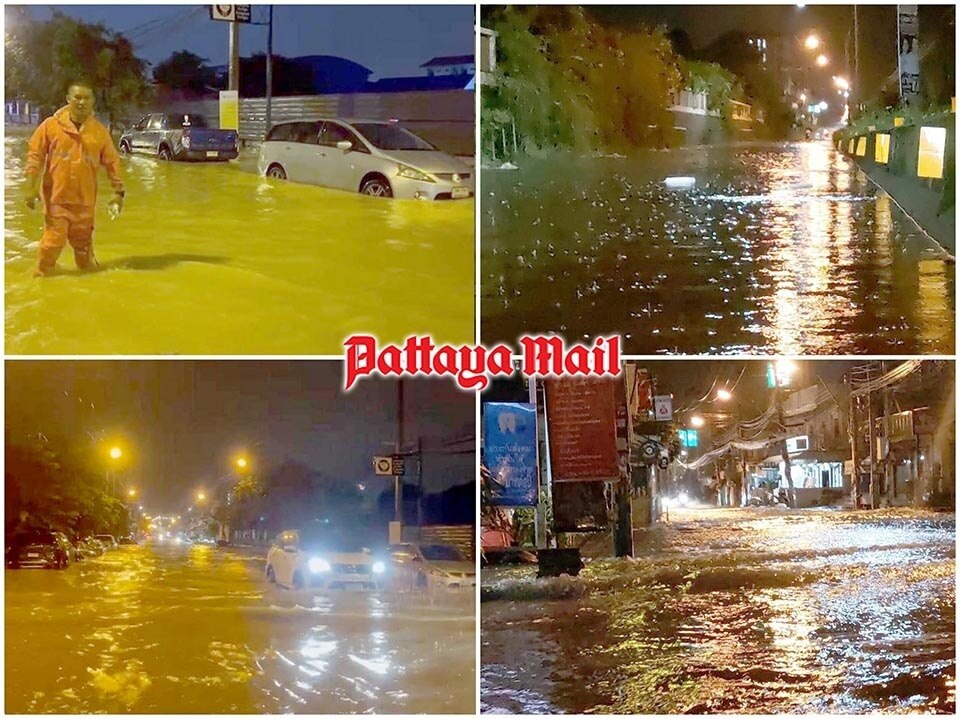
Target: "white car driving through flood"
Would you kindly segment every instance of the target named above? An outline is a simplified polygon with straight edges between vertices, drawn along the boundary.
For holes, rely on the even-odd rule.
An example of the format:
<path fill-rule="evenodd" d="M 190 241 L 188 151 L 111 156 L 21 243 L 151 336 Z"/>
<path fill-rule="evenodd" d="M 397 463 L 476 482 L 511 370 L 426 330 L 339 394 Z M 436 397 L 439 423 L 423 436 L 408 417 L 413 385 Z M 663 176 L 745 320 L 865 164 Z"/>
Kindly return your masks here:
<path fill-rule="evenodd" d="M 258 164 L 260 174 L 271 178 L 317 185 L 380 197 L 433 200 L 465 199 L 474 196 L 475 177 L 471 167 L 457 158 L 442 151 L 397 123 L 374 120 L 347 120 L 336 117 L 284 122 L 274 125 L 261 145 Z"/>

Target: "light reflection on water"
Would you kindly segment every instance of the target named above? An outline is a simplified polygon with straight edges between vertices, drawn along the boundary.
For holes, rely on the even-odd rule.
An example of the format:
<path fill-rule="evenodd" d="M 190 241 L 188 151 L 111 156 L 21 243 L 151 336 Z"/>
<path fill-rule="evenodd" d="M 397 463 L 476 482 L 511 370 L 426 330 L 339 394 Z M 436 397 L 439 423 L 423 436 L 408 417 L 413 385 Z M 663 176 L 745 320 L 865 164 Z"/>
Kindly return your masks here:
<path fill-rule="evenodd" d="M 951 353 L 954 344 L 953 268 L 914 224 L 827 144 L 806 143 L 780 146 L 760 145 L 650 153 L 622 159 L 558 157 L 527 161 L 519 172 L 486 171 L 483 176 L 481 301 L 484 341 L 512 341 L 525 332 L 558 332 L 572 341 L 613 332 L 624 335 L 626 353 L 777 353 L 782 354 Z M 695 175 L 697 187 L 689 191 L 668 191 L 662 181 L 668 175 Z"/>
<path fill-rule="evenodd" d="M 951 713 L 955 712 L 955 517 L 905 510 L 862 513 L 757 516 L 748 511 L 679 512 L 670 527 L 650 533 L 637 545 L 637 562 L 591 561 L 579 579 L 535 580 L 527 569 L 485 571 L 481 631 L 482 708 L 484 712 L 577 713 L 808 713 L 918 712 Z"/>
<path fill-rule="evenodd" d="M 232 163 L 161 163 L 139 155 L 123 159 L 127 192 L 123 215 L 111 222 L 102 203 L 96 218 L 96 253 L 105 271 L 77 276 L 69 247 L 59 258 L 63 275 L 38 281 L 31 276 L 43 223 L 40 211 L 30 213 L 21 203 L 26 136 L 14 133 L 5 139 L 6 348 L 13 354 L 340 354 L 344 337 L 360 332 L 375 334 L 382 342 L 400 342 L 410 334 L 431 334 L 437 342 L 470 342 L 474 334 L 474 201 L 439 202 L 387 201 L 322 188 L 264 180 Z M 101 194 L 110 192 L 102 177 Z"/>

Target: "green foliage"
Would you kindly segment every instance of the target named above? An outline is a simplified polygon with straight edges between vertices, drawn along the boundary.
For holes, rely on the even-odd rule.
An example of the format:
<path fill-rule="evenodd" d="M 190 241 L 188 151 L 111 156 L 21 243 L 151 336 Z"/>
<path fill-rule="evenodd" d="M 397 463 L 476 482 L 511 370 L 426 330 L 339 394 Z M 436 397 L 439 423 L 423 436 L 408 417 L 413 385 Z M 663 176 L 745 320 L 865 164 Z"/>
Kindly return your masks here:
<path fill-rule="evenodd" d="M 185 50 L 172 53 L 170 57 L 158 64 L 153 71 L 154 80 L 172 90 L 184 90 L 196 93 L 200 93 L 215 82 L 215 73 L 213 69 L 205 64 L 207 59 Z"/>
<path fill-rule="evenodd" d="M 726 112 L 730 101 L 744 101 L 744 91 L 740 79 L 734 74 L 716 63 L 683 59 L 681 63 L 681 74 L 685 87 L 696 93 L 706 93 L 708 109 L 712 111 Z"/>
<path fill-rule="evenodd" d="M 85 535 L 100 532 L 127 534 L 128 512 L 123 502 L 108 491 L 105 470 L 92 465 L 85 455 L 55 448 L 42 437 L 28 443 L 5 446 L 5 526 L 8 533 L 21 528 L 48 528 L 74 534 Z"/>
<path fill-rule="evenodd" d="M 501 157 L 559 147 L 587 151 L 661 145 L 673 122 L 668 110 L 681 78 L 670 42 L 661 30 L 637 30 L 626 32 L 605 28 L 587 18 L 581 8 L 549 6 L 510 7 L 496 14 L 493 25 L 498 34 L 498 66 L 490 86 L 482 89 L 482 150 L 489 156 Z"/>
<path fill-rule="evenodd" d="M 68 86 L 73 81 L 81 79 L 92 84 L 97 101 L 98 114 L 110 124 L 146 103 L 149 93 L 149 84 L 146 78 L 147 63 L 136 56 L 129 40 L 104 26 L 84 23 L 55 12 L 49 21 L 39 23 L 31 21 L 27 15 L 18 15 L 12 25 L 8 22 L 7 39 L 5 51 L 5 90 L 8 98 L 20 97 L 39 105 L 46 116 L 65 104 Z"/>

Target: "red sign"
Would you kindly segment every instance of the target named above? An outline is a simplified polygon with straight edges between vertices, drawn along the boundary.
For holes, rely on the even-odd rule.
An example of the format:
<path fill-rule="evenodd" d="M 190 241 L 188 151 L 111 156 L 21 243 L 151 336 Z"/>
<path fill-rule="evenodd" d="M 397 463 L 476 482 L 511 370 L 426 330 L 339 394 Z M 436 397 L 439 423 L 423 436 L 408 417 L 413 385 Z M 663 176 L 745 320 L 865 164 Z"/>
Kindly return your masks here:
<path fill-rule="evenodd" d="M 553 482 L 593 480 L 600 481 L 616 479 L 619 475 L 617 441 L 616 381 L 572 378 L 546 380 L 547 425 Z"/>
<path fill-rule="evenodd" d="M 652 404 L 653 390 L 653 381 L 649 373 L 646 369 L 638 369 L 636 375 L 634 394 L 632 398 L 632 405 L 635 413 L 642 413 L 651 411 L 653 408 Z"/>

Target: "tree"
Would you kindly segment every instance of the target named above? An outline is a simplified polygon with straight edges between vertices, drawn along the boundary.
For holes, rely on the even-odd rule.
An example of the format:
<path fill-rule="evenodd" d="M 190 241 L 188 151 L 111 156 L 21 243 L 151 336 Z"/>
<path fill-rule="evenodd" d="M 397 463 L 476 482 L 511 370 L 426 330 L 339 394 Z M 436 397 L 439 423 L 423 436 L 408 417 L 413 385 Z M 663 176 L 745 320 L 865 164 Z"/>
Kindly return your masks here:
<path fill-rule="evenodd" d="M 172 53 L 170 57 L 162 61 L 154 68 L 153 73 L 154 80 L 172 90 L 179 90 L 200 94 L 213 87 L 216 81 L 216 72 L 205 64 L 207 59 L 185 50 Z"/>
<path fill-rule="evenodd" d="M 110 124 L 146 103 L 150 88 L 146 76 L 147 63 L 134 54 L 132 45 L 128 39 L 100 24 L 84 23 L 55 12 L 49 21 L 39 23 L 21 15 L 8 31 L 5 52 L 5 81 L 8 96 L 21 97 L 38 105 L 45 116 L 64 105 L 69 84 L 77 79 L 92 83 L 98 105 L 98 114 Z"/>

